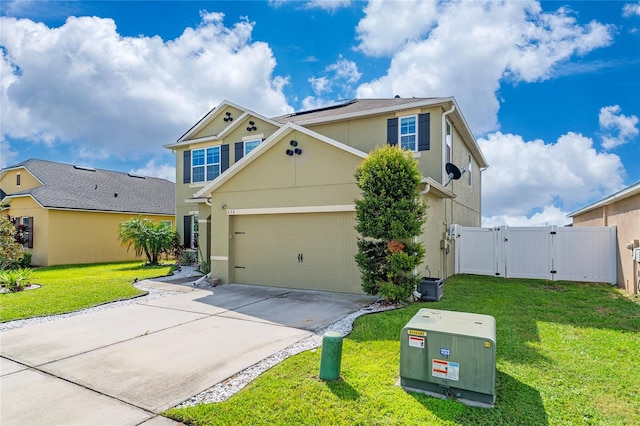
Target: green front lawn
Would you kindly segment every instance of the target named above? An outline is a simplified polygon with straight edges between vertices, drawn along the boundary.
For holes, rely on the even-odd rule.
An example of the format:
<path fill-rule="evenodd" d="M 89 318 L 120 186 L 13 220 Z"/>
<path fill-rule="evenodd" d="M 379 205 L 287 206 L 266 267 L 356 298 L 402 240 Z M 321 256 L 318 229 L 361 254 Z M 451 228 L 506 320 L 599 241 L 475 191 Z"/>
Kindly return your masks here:
<path fill-rule="evenodd" d="M 307 351 L 284 361 L 259 377 L 242 391 L 225 402 L 167 411 L 163 414 L 187 424 L 200 425 L 268 424 L 279 425 L 303 424 L 416 425 L 640 425 L 640 303 L 608 285 L 470 276 L 461 275 L 446 281 L 443 298 L 440 302 L 416 303 L 402 309 L 360 317 L 343 345 L 341 381 L 323 382 L 318 377 L 321 350 Z M 497 401 L 494 409 L 472 408 L 457 402 L 406 392 L 397 386 L 399 365 L 399 332 L 419 309 L 423 307 L 494 315 L 497 322 Z"/>
<path fill-rule="evenodd" d="M 140 280 L 168 275 L 172 269 L 171 265 L 152 267 L 143 266 L 141 261 L 133 262 L 80 265 L 69 265 L 37 268 L 33 269 L 32 283 L 41 285 L 41 288 L 13 293 L 0 293 L 0 322 L 70 312 L 108 302 L 130 298 L 144 293 L 133 286 L 132 281 L 136 278 Z"/>

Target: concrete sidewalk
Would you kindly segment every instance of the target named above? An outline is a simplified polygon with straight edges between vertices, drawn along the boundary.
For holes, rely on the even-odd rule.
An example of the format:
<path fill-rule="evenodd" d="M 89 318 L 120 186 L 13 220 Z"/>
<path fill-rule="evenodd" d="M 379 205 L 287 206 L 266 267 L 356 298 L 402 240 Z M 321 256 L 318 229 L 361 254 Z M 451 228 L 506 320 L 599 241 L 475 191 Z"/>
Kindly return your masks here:
<path fill-rule="evenodd" d="M 135 425 L 143 423 L 150 425 L 176 424 L 156 414 L 177 404 L 348 315 L 373 301 L 372 297 L 235 284 L 218 287 L 212 290 L 152 281 L 148 285 L 180 291 L 177 295 L 11 330 L 0 333 L 0 425 Z"/>

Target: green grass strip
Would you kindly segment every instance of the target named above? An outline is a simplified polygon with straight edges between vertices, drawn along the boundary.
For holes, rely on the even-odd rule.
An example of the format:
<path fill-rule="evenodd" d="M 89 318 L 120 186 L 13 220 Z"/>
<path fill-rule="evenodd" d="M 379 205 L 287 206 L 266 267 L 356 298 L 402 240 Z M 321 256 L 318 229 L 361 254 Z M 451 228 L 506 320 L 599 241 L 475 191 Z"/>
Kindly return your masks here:
<path fill-rule="evenodd" d="M 140 280 L 168 275 L 172 269 L 171 265 L 152 267 L 145 266 L 139 262 L 133 262 L 78 265 L 68 265 L 37 268 L 33 269 L 32 283 L 40 285 L 40 288 L 13 293 L 0 293 L 0 322 L 57 314 L 66 313 L 114 301 L 135 297 L 145 293 L 133 286 L 132 281 L 136 278 Z"/>
<path fill-rule="evenodd" d="M 640 370 L 638 362 L 640 343 L 640 303 L 608 285 L 458 275 L 446 281 L 441 302 L 416 303 L 402 309 L 359 317 L 343 345 L 341 380 L 323 383 L 318 377 L 321 349 L 307 351 L 284 361 L 259 377 L 243 390 L 225 402 L 168 410 L 165 415 L 189 425 L 515 425 L 640 425 Z M 396 385 L 399 377 L 400 331 L 419 309 L 424 307 L 493 315 L 497 322 L 497 353 L 496 406 L 492 409 L 469 407 L 458 402 L 406 392 Z"/>

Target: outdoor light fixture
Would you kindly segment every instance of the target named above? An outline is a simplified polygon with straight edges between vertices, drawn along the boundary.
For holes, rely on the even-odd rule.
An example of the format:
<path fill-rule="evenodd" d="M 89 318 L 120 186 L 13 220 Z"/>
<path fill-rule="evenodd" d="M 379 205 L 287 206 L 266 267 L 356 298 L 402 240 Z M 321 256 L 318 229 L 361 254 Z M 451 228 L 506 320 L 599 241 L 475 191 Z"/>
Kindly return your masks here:
<path fill-rule="evenodd" d="M 298 143 L 296 140 L 292 140 L 291 139 L 290 144 L 292 147 L 297 147 Z"/>
<path fill-rule="evenodd" d="M 226 112 L 225 115 L 227 116 L 222 119 L 226 122 L 230 122 L 233 121 L 233 117 L 232 119 L 231 114 L 230 112 Z"/>
<path fill-rule="evenodd" d="M 300 148 L 295 148 L 294 152 L 296 153 L 294 154 L 301 155 L 302 151 Z"/>
<path fill-rule="evenodd" d="M 249 121 L 249 123 L 252 127 L 255 123 L 254 121 Z"/>
<path fill-rule="evenodd" d="M 290 149 L 287 149 L 285 152 L 287 156 L 293 156 L 294 152 Z"/>

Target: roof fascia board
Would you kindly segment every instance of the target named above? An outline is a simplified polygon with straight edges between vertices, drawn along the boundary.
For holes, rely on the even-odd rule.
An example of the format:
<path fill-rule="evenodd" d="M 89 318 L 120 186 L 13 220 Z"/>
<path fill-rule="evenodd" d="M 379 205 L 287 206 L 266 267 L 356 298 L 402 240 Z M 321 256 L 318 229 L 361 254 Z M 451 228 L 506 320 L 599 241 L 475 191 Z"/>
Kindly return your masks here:
<path fill-rule="evenodd" d="M 218 106 L 213 108 L 184 134 L 178 139 L 178 143 L 182 142 L 186 140 L 191 136 L 196 133 L 204 127 L 212 120 L 222 112 L 224 106 L 229 106 L 246 112 L 246 109 L 235 104 L 227 100 L 223 100 Z"/>
<path fill-rule="evenodd" d="M 288 123 L 279 129 L 262 143 L 232 166 L 224 173 L 197 192 L 193 197 L 195 199 L 208 197 L 214 191 L 229 180 L 261 155 L 261 154 L 269 149 L 287 135 L 295 131 L 301 132 L 324 142 L 335 147 L 343 150 L 363 159 L 366 158 L 367 154 L 352 147 L 346 145 L 296 124 L 292 123 Z"/>
<path fill-rule="evenodd" d="M 150 212 L 123 211 L 96 210 L 77 208 L 79 209 L 60 207 L 46 206 L 42 204 L 34 197 L 30 194 L 22 194 L 18 195 L 11 195 L 7 196 L 2 200 L 5 201 L 17 198 L 23 198 L 27 197 L 33 199 L 37 203 L 40 208 L 47 210 L 67 211 L 80 212 L 95 212 L 110 213 L 133 214 L 143 215 L 164 216 L 175 216 L 175 214 L 156 213 Z"/>
<path fill-rule="evenodd" d="M 41 185 L 45 184 L 31 171 L 23 164 L 18 166 L 2 169 L 2 173 L 0 175 L 0 179 L 2 179 L 8 172 L 18 170 L 23 170 L 30 174 L 33 178 L 35 178 Z"/>
<path fill-rule="evenodd" d="M 601 200 L 584 207 L 567 215 L 567 217 L 573 217 L 590 211 L 603 206 L 609 205 L 615 202 L 632 196 L 640 193 L 640 182 L 638 182 L 630 186 Z"/>
<path fill-rule="evenodd" d="M 163 145 L 165 148 L 170 149 L 176 148 L 187 145 L 208 142 L 222 139 L 233 130 L 240 126 L 241 122 L 252 116 L 280 128 L 283 124 L 249 110 L 244 110 L 246 111 L 218 134 L 194 139 L 185 139 L 185 135 L 176 143 Z M 237 108 L 242 109 L 241 107 L 237 106 Z"/>
<path fill-rule="evenodd" d="M 421 180 L 421 183 L 425 184 L 427 187 L 426 191 L 422 192 L 425 194 L 430 193 L 440 198 L 457 198 L 456 194 L 451 191 L 441 184 L 430 177 L 426 177 Z"/>
<path fill-rule="evenodd" d="M 36 202 L 40 207 L 44 209 L 48 209 L 50 207 L 46 207 L 39 202 L 32 194 L 18 194 L 14 195 L 8 195 L 2 200 L 5 201 L 9 201 L 13 199 L 22 198 L 30 198 Z"/>
<path fill-rule="evenodd" d="M 452 98 L 447 98 L 455 107 L 454 115 L 459 118 L 461 124 L 467 137 L 467 144 L 470 149 L 476 158 L 479 164 L 480 168 L 485 168 L 490 167 L 472 132 L 455 99 L 456 98 L 450 97 Z"/>
<path fill-rule="evenodd" d="M 463 138 L 481 167 L 486 169 L 489 165 L 466 121 L 454 97 L 447 97 L 445 98 L 438 98 L 418 101 L 400 105 L 392 106 L 345 114 L 338 114 L 331 116 L 305 120 L 297 121 L 296 124 L 304 126 L 334 121 L 340 121 L 369 116 L 386 114 L 392 112 L 420 108 L 438 106 L 443 106 L 446 110 L 449 105 L 455 105 L 456 108 L 454 112 L 455 116 L 459 119 L 464 133 Z"/>
<path fill-rule="evenodd" d="M 359 118 L 369 116 L 385 114 L 392 112 L 423 107 L 437 106 L 438 105 L 453 101 L 453 98 L 436 98 L 431 100 L 423 100 L 415 102 L 393 106 L 390 106 L 363 111 L 343 114 L 338 114 L 326 117 L 321 117 L 313 119 L 297 121 L 296 124 L 304 126 L 308 125 L 319 124 L 325 122 L 349 120 L 355 118 Z"/>

